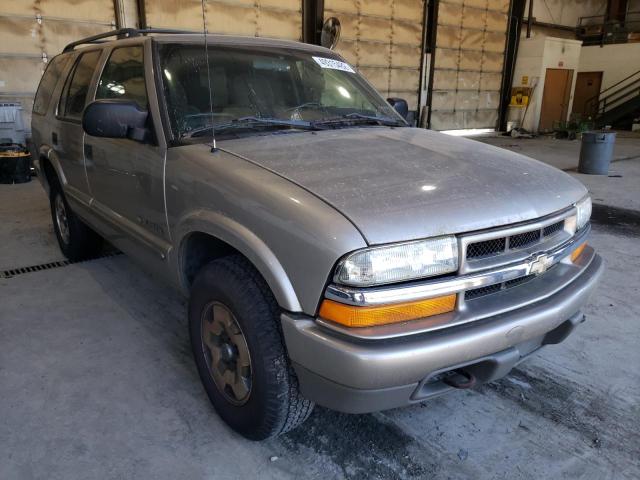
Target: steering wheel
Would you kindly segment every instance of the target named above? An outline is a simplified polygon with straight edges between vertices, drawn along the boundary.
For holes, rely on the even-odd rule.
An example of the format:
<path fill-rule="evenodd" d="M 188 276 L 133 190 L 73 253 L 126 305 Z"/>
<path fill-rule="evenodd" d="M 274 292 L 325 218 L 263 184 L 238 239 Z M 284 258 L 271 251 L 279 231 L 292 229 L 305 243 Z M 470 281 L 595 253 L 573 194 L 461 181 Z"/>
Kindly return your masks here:
<path fill-rule="evenodd" d="M 285 112 L 297 111 L 308 108 L 315 107 L 325 108 L 320 102 L 314 101 L 312 102 L 306 102 L 297 106 L 286 109 Z"/>
<path fill-rule="evenodd" d="M 322 111 L 326 112 L 326 107 L 319 102 L 314 101 L 312 102 L 306 102 L 297 106 L 286 109 L 284 110 L 287 114 L 291 111 L 290 118 L 292 120 L 303 120 L 301 113 L 304 109 L 316 107 Z"/>

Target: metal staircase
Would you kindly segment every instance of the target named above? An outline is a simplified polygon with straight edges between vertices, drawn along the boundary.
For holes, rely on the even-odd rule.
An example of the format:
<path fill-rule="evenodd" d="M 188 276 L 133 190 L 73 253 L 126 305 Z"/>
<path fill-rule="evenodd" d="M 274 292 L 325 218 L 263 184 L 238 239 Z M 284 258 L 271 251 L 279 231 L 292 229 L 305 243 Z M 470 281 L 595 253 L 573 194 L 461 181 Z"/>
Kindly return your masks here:
<path fill-rule="evenodd" d="M 634 119 L 640 117 L 640 70 L 602 91 L 598 95 L 591 98 L 586 101 L 587 111 L 595 112 L 594 121 L 596 127 L 602 127 L 608 125 L 618 128 L 625 129 L 630 129 Z"/>

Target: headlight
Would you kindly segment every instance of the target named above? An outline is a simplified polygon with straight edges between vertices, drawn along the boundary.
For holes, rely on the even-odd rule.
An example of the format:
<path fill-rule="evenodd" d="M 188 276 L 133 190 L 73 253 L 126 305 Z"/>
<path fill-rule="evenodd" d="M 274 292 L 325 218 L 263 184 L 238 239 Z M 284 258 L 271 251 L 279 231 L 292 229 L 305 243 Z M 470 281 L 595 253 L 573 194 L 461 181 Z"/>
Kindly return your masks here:
<path fill-rule="evenodd" d="M 592 211 L 592 206 L 591 197 L 587 196 L 576 204 L 577 212 L 577 229 L 579 230 L 585 226 L 589 221 Z"/>
<path fill-rule="evenodd" d="M 341 284 L 355 286 L 368 286 L 407 281 L 456 271 L 458 267 L 458 255 L 457 242 L 455 236 L 446 236 L 431 239 L 365 249 L 353 253 L 344 258 L 339 264 L 334 277 L 334 281 Z"/>

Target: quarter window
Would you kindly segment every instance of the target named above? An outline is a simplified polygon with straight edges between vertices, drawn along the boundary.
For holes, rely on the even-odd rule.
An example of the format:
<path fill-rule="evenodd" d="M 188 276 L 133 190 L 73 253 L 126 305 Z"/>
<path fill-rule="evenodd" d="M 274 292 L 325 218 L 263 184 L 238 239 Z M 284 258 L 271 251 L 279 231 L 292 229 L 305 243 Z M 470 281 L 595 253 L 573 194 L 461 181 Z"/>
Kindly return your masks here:
<path fill-rule="evenodd" d="M 69 56 L 58 56 L 53 58 L 47 67 L 40 82 L 34 101 L 33 112 L 40 115 L 46 114 L 53 92 L 57 84 L 58 79 L 62 73 L 68 62 Z"/>
<path fill-rule="evenodd" d="M 126 47 L 115 49 L 111 54 L 100 79 L 96 95 L 96 99 L 117 99 L 128 100 L 136 102 L 140 108 L 146 110 L 148 105 L 144 74 L 143 51 L 143 46 L 137 46 L 133 47 Z"/>
<path fill-rule="evenodd" d="M 63 117 L 74 119 L 80 119 L 85 105 L 88 92 L 92 77 L 102 51 L 91 51 L 81 55 L 77 61 L 74 68 L 70 74 L 65 85 L 62 96 L 60 100 L 59 115 Z"/>

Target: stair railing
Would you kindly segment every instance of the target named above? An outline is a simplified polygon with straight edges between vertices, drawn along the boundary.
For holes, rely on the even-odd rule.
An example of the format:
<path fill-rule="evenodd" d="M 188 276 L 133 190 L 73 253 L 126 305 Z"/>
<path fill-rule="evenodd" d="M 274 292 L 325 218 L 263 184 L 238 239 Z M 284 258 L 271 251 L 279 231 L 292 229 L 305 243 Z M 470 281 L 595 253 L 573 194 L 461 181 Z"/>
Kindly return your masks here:
<path fill-rule="evenodd" d="M 602 115 L 616 106 L 632 97 L 640 94 L 640 70 L 635 72 L 616 83 L 603 90 L 597 95 L 590 98 L 585 101 L 585 113 L 590 111 L 595 113 L 596 118 Z"/>

